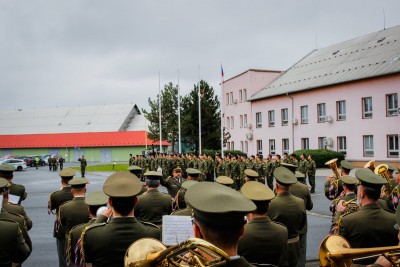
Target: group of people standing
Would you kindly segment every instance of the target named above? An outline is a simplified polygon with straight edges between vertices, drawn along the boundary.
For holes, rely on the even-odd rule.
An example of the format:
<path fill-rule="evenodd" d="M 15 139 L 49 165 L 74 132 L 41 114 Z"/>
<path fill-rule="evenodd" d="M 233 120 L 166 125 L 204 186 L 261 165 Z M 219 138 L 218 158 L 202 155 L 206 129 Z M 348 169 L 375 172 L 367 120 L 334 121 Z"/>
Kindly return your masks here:
<path fill-rule="evenodd" d="M 52 156 L 48 158 L 48 161 L 49 171 L 57 171 L 59 166 L 60 170 L 63 170 L 63 167 L 65 160 L 62 156 Z"/>

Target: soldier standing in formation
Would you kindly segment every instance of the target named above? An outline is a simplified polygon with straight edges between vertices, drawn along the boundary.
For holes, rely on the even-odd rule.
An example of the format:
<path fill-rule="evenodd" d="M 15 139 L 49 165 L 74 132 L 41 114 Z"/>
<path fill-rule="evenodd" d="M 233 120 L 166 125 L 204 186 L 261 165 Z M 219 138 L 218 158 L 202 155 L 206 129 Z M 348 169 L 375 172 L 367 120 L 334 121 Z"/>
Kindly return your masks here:
<path fill-rule="evenodd" d="M 9 198 L 12 199 L 17 199 L 16 204 L 20 205 L 22 201 L 26 199 L 27 198 L 27 194 L 24 186 L 22 185 L 17 184 L 13 183 L 13 179 L 14 167 L 15 166 L 2 164 L 1 166 L 0 164 L 0 178 L 3 178 L 7 180 L 10 185 L 8 188 L 9 188 Z"/>
<path fill-rule="evenodd" d="M 83 179 L 85 176 L 85 171 L 87 166 L 87 162 L 83 154 L 80 159 L 81 176 Z"/>
<path fill-rule="evenodd" d="M 63 165 L 65 161 L 64 157 L 63 159 L 62 156 L 60 156 L 58 160 L 60 168 L 60 171 L 63 170 Z"/>
<path fill-rule="evenodd" d="M 307 172 L 309 183 L 311 187 L 310 193 L 315 193 L 315 188 L 316 184 L 315 184 L 316 166 L 316 162 L 312 159 L 312 155 L 309 155 L 308 157 Z"/>

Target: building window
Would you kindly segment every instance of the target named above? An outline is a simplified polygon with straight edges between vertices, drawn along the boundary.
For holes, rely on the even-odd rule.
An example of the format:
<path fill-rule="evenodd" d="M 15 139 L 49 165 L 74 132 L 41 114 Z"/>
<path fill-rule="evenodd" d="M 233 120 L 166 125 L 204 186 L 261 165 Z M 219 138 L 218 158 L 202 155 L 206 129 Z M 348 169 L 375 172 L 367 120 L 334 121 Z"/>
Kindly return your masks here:
<path fill-rule="evenodd" d="M 227 117 L 227 127 L 226 127 L 228 131 L 230 128 L 230 119 L 231 118 Z"/>
<path fill-rule="evenodd" d="M 230 103 L 229 98 L 229 93 L 226 93 L 226 105 L 228 106 L 230 104 L 229 101 Z"/>
<path fill-rule="evenodd" d="M 248 141 L 245 141 L 245 146 L 244 150 L 245 148 L 244 152 L 247 153 L 248 151 Z"/>
<path fill-rule="evenodd" d="M 308 106 L 301 106 L 301 124 L 308 124 Z"/>
<path fill-rule="evenodd" d="M 239 100 L 241 103 L 243 99 L 242 90 L 239 90 Z"/>
<path fill-rule="evenodd" d="M 340 121 L 345 121 L 346 119 L 346 104 L 345 100 L 341 100 L 343 101 L 337 101 L 337 120 Z"/>
<path fill-rule="evenodd" d="M 387 116 L 397 116 L 398 114 L 398 97 L 397 93 L 393 94 L 390 94 L 386 95 L 387 107 Z"/>
<path fill-rule="evenodd" d="M 231 150 L 232 150 L 236 149 L 234 147 L 234 142 L 232 140 L 231 145 Z"/>
<path fill-rule="evenodd" d="M 242 141 L 240 141 L 240 146 L 242 153 L 244 150 L 244 142 Z"/>
<path fill-rule="evenodd" d="M 257 152 L 258 154 L 262 154 L 262 140 L 257 140 Z"/>
<path fill-rule="evenodd" d="M 325 145 L 324 141 L 325 137 L 318 137 L 318 148 L 321 149 L 326 149 L 325 146 Z"/>
<path fill-rule="evenodd" d="M 256 128 L 261 128 L 262 126 L 262 119 L 261 112 L 257 112 L 256 115 Z"/>
<path fill-rule="evenodd" d="M 230 142 L 227 142 L 227 150 L 230 150 Z"/>
<path fill-rule="evenodd" d="M 270 110 L 269 112 L 268 110 L 268 123 L 269 127 L 274 127 L 275 125 L 275 114 L 274 110 Z"/>
<path fill-rule="evenodd" d="M 240 128 L 243 128 L 243 115 L 240 115 Z"/>
<path fill-rule="evenodd" d="M 233 102 L 233 92 L 231 92 L 230 95 L 230 103 L 232 106 Z"/>
<path fill-rule="evenodd" d="M 337 137 L 337 151 L 342 153 L 342 154 L 346 155 L 347 151 L 346 137 L 344 136 L 339 136 L 341 137 Z"/>
<path fill-rule="evenodd" d="M 287 126 L 288 124 L 288 109 L 286 108 L 281 110 L 282 126 Z"/>
<path fill-rule="evenodd" d="M 269 142 L 269 154 L 274 155 L 275 155 L 276 151 L 275 150 L 275 141 L 274 139 L 270 139 Z"/>
<path fill-rule="evenodd" d="M 282 149 L 283 153 L 289 153 L 289 139 L 282 139 Z"/>
<path fill-rule="evenodd" d="M 231 129 L 235 128 L 234 127 L 234 118 L 235 117 L 231 116 Z"/>
<path fill-rule="evenodd" d="M 247 114 L 244 114 L 243 120 L 244 122 L 244 127 L 247 128 L 248 128 L 247 119 Z"/>
<path fill-rule="evenodd" d="M 309 138 L 301 138 L 301 149 L 304 150 L 308 150 L 309 148 Z"/>
<path fill-rule="evenodd" d="M 245 89 L 243 89 L 243 101 L 247 101 L 247 90 Z"/>
<path fill-rule="evenodd" d="M 374 156 L 374 152 L 373 137 L 372 135 L 365 135 L 364 137 L 363 135 L 364 151 L 364 155 L 365 157 L 369 157 Z"/>
<path fill-rule="evenodd" d="M 317 105 L 318 121 L 318 123 L 325 122 L 326 114 L 326 107 L 325 103 L 321 103 Z"/>
<path fill-rule="evenodd" d="M 366 98 L 362 98 L 362 107 L 363 105 L 362 114 L 363 115 L 362 117 L 363 119 L 372 118 L 373 116 L 372 110 L 373 112 L 372 105 L 372 97 L 364 97 Z"/>
<path fill-rule="evenodd" d="M 387 136 L 388 152 L 388 157 L 399 157 L 399 135 L 389 135 Z"/>

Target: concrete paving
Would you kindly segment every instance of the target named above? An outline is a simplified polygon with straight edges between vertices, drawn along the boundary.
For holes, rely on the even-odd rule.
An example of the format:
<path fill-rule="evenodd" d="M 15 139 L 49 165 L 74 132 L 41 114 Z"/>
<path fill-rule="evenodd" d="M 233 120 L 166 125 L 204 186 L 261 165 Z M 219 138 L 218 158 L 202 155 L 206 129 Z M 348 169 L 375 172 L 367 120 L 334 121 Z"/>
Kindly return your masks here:
<path fill-rule="evenodd" d="M 49 171 L 47 166 L 37 169 L 29 167 L 26 171 L 19 172 L 15 172 L 14 177 L 14 182 L 25 186 L 28 193 L 28 198 L 22 203 L 33 222 L 33 228 L 29 231 L 33 244 L 33 252 L 22 266 L 57 266 L 58 262 L 57 257 L 55 240 L 52 236 L 53 226 L 55 215 L 48 215 L 47 210 L 47 203 L 50 192 L 60 189 L 60 179 L 57 172 Z M 327 175 L 331 175 L 330 169 L 318 169 L 316 180 L 317 185 L 316 192 L 312 197 L 314 204 L 314 208 L 308 215 L 308 227 L 307 258 L 308 262 L 307 266 L 318 266 L 317 262 L 319 245 L 322 240 L 327 234 L 330 226 L 329 207 L 330 203 L 325 197 L 323 193 L 323 184 Z M 90 182 L 88 186 L 88 192 L 92 192 L 102 190 L 102 186 L 107 177 L 113 173 L 97 172 L 88 172 L 86 175 Z M 77 164 L 66 163 L 66 166 L 77 166 Z M 162 191 L 166 190 L 163 187 Z"/>

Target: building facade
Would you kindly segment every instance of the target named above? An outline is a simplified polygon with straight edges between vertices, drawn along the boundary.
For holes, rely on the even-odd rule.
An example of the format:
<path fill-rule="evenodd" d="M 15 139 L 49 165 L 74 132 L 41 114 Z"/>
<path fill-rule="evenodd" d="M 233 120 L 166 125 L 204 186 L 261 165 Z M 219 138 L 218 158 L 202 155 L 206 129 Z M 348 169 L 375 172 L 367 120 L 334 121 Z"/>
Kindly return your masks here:
<path fill-rule="evenodd" d="M 350 161 L 367 161 L 373 159 L 378 161 L 399 162 L 399 144 L 400 122 L 398 97 L 400 93 L 400 25 L 386 30 L 374 33 L 321 49 L 313 51 L 282 74 L 249 97 L 247 104 L 236 110 L 228 109 L 224 104 L 225 126 L 228 122 L 227 118 L 240 121 L 240 114 L 248 114 L 251 127 L 230 129 L 232 137 L 230 141 L 247 144 L 249 148 L 238 146 L 240 150 L 249 154 L 263 153 L 263 155 L 289 153 L 302 149 L 327 149 L 343 152 Z M 238 92 L 230 83 L 224 86 L 225 94 L 229 91 Z M 246 88 L 245 83 L 240 86 Z"/>

